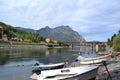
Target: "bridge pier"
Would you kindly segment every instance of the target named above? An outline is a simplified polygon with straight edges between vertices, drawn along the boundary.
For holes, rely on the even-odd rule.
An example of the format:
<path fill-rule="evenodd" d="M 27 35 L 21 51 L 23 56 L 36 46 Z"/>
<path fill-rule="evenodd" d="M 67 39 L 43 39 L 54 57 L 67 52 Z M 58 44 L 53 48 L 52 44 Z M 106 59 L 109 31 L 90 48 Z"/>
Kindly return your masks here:
<path fill-rule="evenodd" d="M 80 53 L 82 53 L 82 47 L 80 45 Z"/>
<path fill-rule="evenodd" d="M 96 49 L 95 50 L 97 53 L 99 51 L 99 47 L 97 43 L 95 46 Z"/>

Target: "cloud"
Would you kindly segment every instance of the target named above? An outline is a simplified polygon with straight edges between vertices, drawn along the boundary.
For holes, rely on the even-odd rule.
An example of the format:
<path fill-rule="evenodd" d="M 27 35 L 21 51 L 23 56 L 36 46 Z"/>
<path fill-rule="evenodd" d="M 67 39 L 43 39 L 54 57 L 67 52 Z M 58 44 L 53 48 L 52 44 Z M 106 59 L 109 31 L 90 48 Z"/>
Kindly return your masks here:
<path fill-rule="evenodd" d="M 20 26 L 28 28 L 39 29 L 46 26 L 50 26 L 52 28 L 62 25 L 70 25 L 72 29 L 73 29 L 78 32 L 82 35 L 88 40 L 107 40 L 108 37 L 112 36 L 112 34 L 116 33 L 120 28 L 120 5 L 119 6 L 120 2 L 119 0 L 116 1 L 112 0 L 76 0 L 78 1 L 70 0 L 22 0 L 24 1 L 18 0 L 0 0 L 0 21 L 2 21 L 14 26 Z"/>

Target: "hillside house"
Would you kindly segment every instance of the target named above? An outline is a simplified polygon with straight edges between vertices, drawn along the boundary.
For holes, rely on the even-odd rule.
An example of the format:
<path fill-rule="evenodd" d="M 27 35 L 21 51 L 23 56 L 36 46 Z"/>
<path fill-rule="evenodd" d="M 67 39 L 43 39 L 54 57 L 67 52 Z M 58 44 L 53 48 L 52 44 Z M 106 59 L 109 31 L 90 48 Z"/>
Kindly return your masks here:
<path fill-rule="evenodd" d="M 3 28 L 4 27 L 0 26 L 0 39 L 2 39 L 3 33 Z"/>

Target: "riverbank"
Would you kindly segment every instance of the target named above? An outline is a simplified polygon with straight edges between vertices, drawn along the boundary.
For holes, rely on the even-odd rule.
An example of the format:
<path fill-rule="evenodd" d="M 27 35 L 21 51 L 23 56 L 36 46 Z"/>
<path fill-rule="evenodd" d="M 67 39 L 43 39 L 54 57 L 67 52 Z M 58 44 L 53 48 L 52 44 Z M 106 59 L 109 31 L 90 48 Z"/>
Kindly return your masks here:
<path fill-rule="evenodd" d="M 98 71 L 97 80 L 120 80 L 120 57 L 117 57 L 117 61 L 115 62 L 113 62 L 107 65 L 108 70 L 110 74 L 110 76 L 109 75 L 105 67 L 106 66 L 100 66 Z M 109 77 L 111 76 L 111 78 Z"/>
<path fill-rule="evenodd" d="M 53 48 L 67 48 L 68 46 L 67 45 L 65 46 L 66 45 L 60 46 L 58 44 L 46 43 L 43 42 L 39 43 L 34 43 L 30 42 L 32 43 L 24 42 L 0 42 L 0 48 L 14 48 L 12 49 L 16 48 L 15 49 L 19 48 L 23 49 L 21 48 L 26 49 L 36 49 L 34 48 L 40 49 Z"/>
<path fill-rule="evenodd" d="M 21 44 L 23 45 L 14 45 L 6 44 L 2 45 L 4 44 L 0 45 L 0 49 L 8 49 L 6 48 L 11 49 L 41 49 L 54 48 L 67 48 L 67 46 L 61 46 L 49 47 L 45 45 L 31 44 L 27 45 L 29 44 L 25 45 Z"/>

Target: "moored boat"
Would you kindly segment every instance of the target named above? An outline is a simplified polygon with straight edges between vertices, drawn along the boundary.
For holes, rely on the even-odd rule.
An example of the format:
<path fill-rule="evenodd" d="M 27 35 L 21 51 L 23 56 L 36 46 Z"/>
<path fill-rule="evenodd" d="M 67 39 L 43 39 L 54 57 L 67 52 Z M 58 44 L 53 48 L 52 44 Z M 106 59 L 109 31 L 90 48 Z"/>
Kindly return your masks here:
<path fill-rule="evenodd" d="M 38 80 L 95 80 L 96 78 L 97 73 L 98 69 L 98 66 L 82 66 L 78 67 L 73 67 L 60 69 L 50 70 L 41 71 L 41 74 L 37 75 L 38 74 L 33 74 L 30 78 Z"/>
<path fill-rule="evenodd" d="M 93 58 L 85 58 L 81 56 L 77 56 L 79 57 L 75 60 L 78 61 L 80 62 L 80 64 L 88 65 L 86 64 L 94 64 L 101 63 L 103 61 L 111 61 L 112 57 L 110 56 L 113 54 L 109 54 L 107 55 L 101 56 Z"/>
<path fill-rule="evenodd" d="M 54 64 L 42 65 L 37 64 L 31 67 L 33 68 L 32 72 L 34 73 L 36 73 L 40 74 L 42 72 L 40 71 L 47 70 L 60 69 L 64 67 L 65 65 L 65 63 L 58 63 Z"/>

